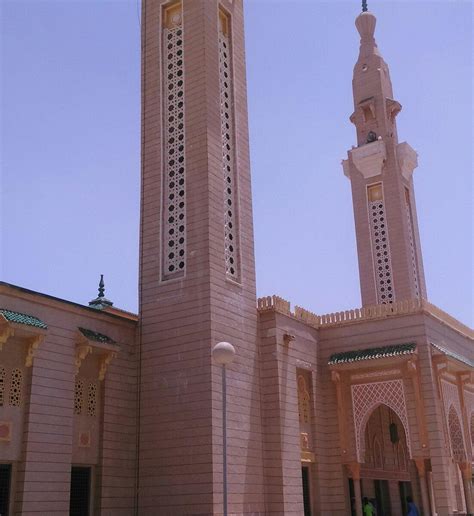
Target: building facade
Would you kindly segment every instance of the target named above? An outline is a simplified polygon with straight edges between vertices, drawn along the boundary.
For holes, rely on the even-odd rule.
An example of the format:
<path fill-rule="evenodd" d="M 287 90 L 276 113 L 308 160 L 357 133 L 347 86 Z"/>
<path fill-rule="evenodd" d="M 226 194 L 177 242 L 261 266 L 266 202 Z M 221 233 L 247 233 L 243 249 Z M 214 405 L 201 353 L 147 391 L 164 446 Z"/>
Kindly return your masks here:
<path fill-rule="evenodd" d="M 350 118 L 356 128 L 357 142 L 342 165 L 352 189 L 363 308 L 319 316 L 276 296 L 256 299 L 249 158 L 242 0 L 144 0 L 142 12 L 142 182 L 138 316 L 116 308 L 105 298 L 102 280 L 98 298 L 83 306 L 1 282 L 0 287 L 0 514 L 143 515 L 224 515 L 221 368 L 212 361 L 211 348 L 220 341 L 232 342 L 238 352 L 227 369 L 227 485 L 228 515 L 362 515 L 363 499 L 370 499 L 380 515 L 405 515 L 409 496 L 425 514 L 447 515 L 473 513 L 472 478 L 474 423 L 473 331 L 427 301 L 412 176 L 418 157 L 408 143 L 398 141 L 396 118 L 402 107 L 393 94 L 388 68 L 374 40 L 376 17 L 366 10 L 355 19 L 362 42 L 353 77 L 354 111 Z"/>

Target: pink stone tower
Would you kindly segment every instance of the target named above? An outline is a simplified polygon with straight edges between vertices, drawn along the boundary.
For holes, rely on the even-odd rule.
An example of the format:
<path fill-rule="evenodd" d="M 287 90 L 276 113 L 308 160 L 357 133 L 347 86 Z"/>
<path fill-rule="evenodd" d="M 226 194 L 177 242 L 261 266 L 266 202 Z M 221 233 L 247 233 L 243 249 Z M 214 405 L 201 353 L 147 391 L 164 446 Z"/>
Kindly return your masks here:
<path fill-rule="evenodd" d="M 220 341 L 228 341 L 236 347 L 236 358 L 227 371 L 227 391 L 229 514 L 264 514 L 264 504 L 260 394 L 257 358 L 257 320 L 249 159 L 242 0 L 184 0 L 180 1 L 144 0 L 142 27 L 142 189 L 140 267 L 140 363 L 139 502 L 140 514 L 171 514 L 222 514 L 221 371 L 211 360 L 211 348 Z"/>
<path fill-rule="evenodd" d="M 364 306 L 418 298 L 427 298 L 416 212 L 412 173 L 417 164 L 417 154 L 407 142 L 398 143 L 396 118 L 402 107 L 398 101 L 394 100 L 388 66 L 380 54 L 374 38 L 376 19 L 371 12 L 362 12 L 355 21 L 361 40 L 359 56 L 354 68 L 353 81 L 354 112 L 350 118 L 356 127 L 358 145 L 348 152 L 348 159 L 343 161 L 344 173 L 351 181 L 356 232 L 362 301 Z"/>

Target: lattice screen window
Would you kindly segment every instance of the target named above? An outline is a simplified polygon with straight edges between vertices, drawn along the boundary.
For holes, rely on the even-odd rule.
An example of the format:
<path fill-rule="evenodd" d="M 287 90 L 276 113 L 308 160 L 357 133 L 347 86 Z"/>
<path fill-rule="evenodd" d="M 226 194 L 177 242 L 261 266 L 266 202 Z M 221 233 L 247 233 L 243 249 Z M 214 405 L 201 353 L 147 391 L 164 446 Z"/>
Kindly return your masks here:
<path fill-rule="evenodd" d="M 224 13 L 220 12 L 219 21 L 219 72 L 220 94 L 221 133 L 222 155 L 222 167 L 224 183 L 224 220 L 225 226 L 224 231 L 225 241 L 225 267 L 227 276 L 237 281 L 239 280 L 238 234 L 237 221 L 237 193 L 235 157 L 234 128 L 235 122 L 233 104 L 233 85 L 231 51 L 230 30 L 230 20 Z"/>
<path fill-rule="evenodd" d="M 416 298 L 420 298 L 419 279 L 417 261 L 417 257 L 414 236 L 414 230 L 410 198 L 408 189 L 405 189 L 405 204 L 408 222 L 409 244 L 410 244 L 411 256 L 412 268 L 414 281 L 415 295 Z"/>
<path fill-rule="evenodd" d="M 377 292 L 377 300 L 379 304 L 383 304 L 392 303 L 395 299 L 393 284 L 391 257 L 384 201 L 383 196 L 382 183 L 368 187 L 368 203 L 369 217 L 371 232 L 373 258 Z"/>
<path fill-rule="evenodd" d="M 95 382 L 91 382 L 88 387 L 88 396 L 87 407 L 88 415 L 91 416 L 96 416 L 97 412 L 98 392 L 98 388 L 96 383 Z"/>
<path fill-rule="evenodd" d="M 0 367 L 0 406 L 3 406 L 5 402 L 6 372 L 6 371 L 5 367 L 1 366 Z"/>
<path fill-rule="evenodd" d="M 74 405 L 74 412 L 76 415 L 80 415 L 82 413 L 84 400 L 84 383 L 83 379 L 77 377 L 75 386 Z"/>
<path fill-rule="evenodd" d="M 163 278 L 168 279 L 184 275 L 186 260 L 186 217 L 185 160 L 185 140 L 184 119 L 185 115 L 184 98 L 184 68 L 182 14 L 181 3 L 166 9 L 164 14 L 163 47 L 163 104 L 164 120 L 163 151 L 164 155 L 163 198 Z"/>
<path fill-rule="evenodd" d="M 298 401 L 299 419 L 300 423 L 310 423 L 310 409 L 311 405 L 310 400 L 310 395 L 306 379 L 303 374 L 299 374 L 297 379 L 298 387 Z"/>
<path fill-rule="evenodd" d="M 23 373 L 20 368 L 16 368 L 12 370 L 11 379 L 10 389 L 9 404 L 12 406 L 17 407 L 21 406 L 22 398 L 23 377 Z"/>

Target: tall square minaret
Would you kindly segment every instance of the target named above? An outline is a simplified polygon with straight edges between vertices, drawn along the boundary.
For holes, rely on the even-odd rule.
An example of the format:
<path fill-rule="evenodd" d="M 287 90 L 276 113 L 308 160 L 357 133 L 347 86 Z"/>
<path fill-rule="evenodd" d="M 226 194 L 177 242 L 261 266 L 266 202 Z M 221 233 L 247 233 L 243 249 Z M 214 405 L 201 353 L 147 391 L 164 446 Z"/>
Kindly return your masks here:
<path fill-rule="evenodd" d="M 348 152 L 348 159 L 343 161 L 344 172 L 351 182 L 356 230 L 362 302 L 364 306 L 414 299 L 427 298 L 416 212 L 412 173 L 417 164 L 417 155 L 407 142 L 399 143 L 396 124 L 396 117 L 401 109 L 400 103 L 394 99 L 388 66 L 380 54 L 374 38 L 376 17 L 367 11 L 357 16 L 356 25 L 361 38 L 359 57 L 354 68 L 353 82 L 354 112 L 350 118 L 356 127 L 358 145 Z"/>
<path fill-rule="evenodd" d="M 229 512 L 241 514 L 263 513 L 262 432 L 260 422 L 260 398 L 256 344 L 257 324 L 251 195 L 250 181 L 242 0 L 184 0 L 178 1 L 144 0 L 142 20 L 142 177 L 140 265 L 140 373 L 139 490 L 139 514 L 222 514 L 221 381 L 220 369 L 212 363 L 211 348 L 220 341 L 230 341 L 237 349 L 236 359 L 227 372 L 229 486 Z"/>

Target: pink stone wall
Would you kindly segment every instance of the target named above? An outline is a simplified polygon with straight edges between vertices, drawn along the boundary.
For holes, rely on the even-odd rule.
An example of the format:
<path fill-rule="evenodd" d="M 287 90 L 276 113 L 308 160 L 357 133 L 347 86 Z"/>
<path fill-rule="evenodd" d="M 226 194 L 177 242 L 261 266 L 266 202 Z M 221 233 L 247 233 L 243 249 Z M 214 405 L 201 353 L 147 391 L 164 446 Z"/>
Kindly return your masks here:
<path fill-rule="evenodd" d="M 107 407 L 111 402 L 112 385 L 109 386 L 109 378 L 116 374 L 136 392 L 135 371 L 128 370 L 123 364 L 133 362 L 133 346 L 135 331 L 135 322 L 50 298 L 9 288 L 0 287 L 0 306 L 19 312 L 33 315 L 44 321 L 48 326 L 45 339 L 36 352 L 32 367 L 24 369 L 27 379 L 23 405 L 22 428 L 15 426 L 14 445 L 16 449 L 14 456 L 0 445 L 0 461 L 13 461 L 14 477 L 12 491 L 12 506 L 15 514 L 69 514 L 70 477 L 71 465 L 79 463 L 92 466 L 94 489 L 97 499 L 91 503 L 97 509 L 101 507 L 104 514 L 119 502 L 108 500 L 109 491 L 117 495 L 124 510 L 114 511 L 108 514 L 130 514 L 134 504 L 135 426 L 129 435 L 123 434 L 113 440 L 106 429 Z M 97 420 L 90 424 L 92 446 L 89 452 L 79 453 L 76 444 L 77 429 L 73 414 L 75 374 L 75 350 L 79 326 L 106 334 L 120 344 L 118 359 L 110 364 L 108 374 L 100 387 L 101 395 Z M 0 363 L 13 361 L 17 362 L 21 357 L 16 355 L 21 346 L 20 328 L 15 337 L 6 343 L 0 354 Z M 121 398 L 117 416 L 125 417 L 134 413 L 134 404 L 127 401 L 128 393 Z M 126 447 L 131 451 L 119 467 L 110 465 L 107 458 L 112 451 L 116 462 Z M 85 364 L 84 372 L 91 375 L 98 369 L 92 365 Z M 0 420 L 5 409 L 0 407 Z M 23 359 L 26 354 L 26 344 L 24 344 Z"/>

